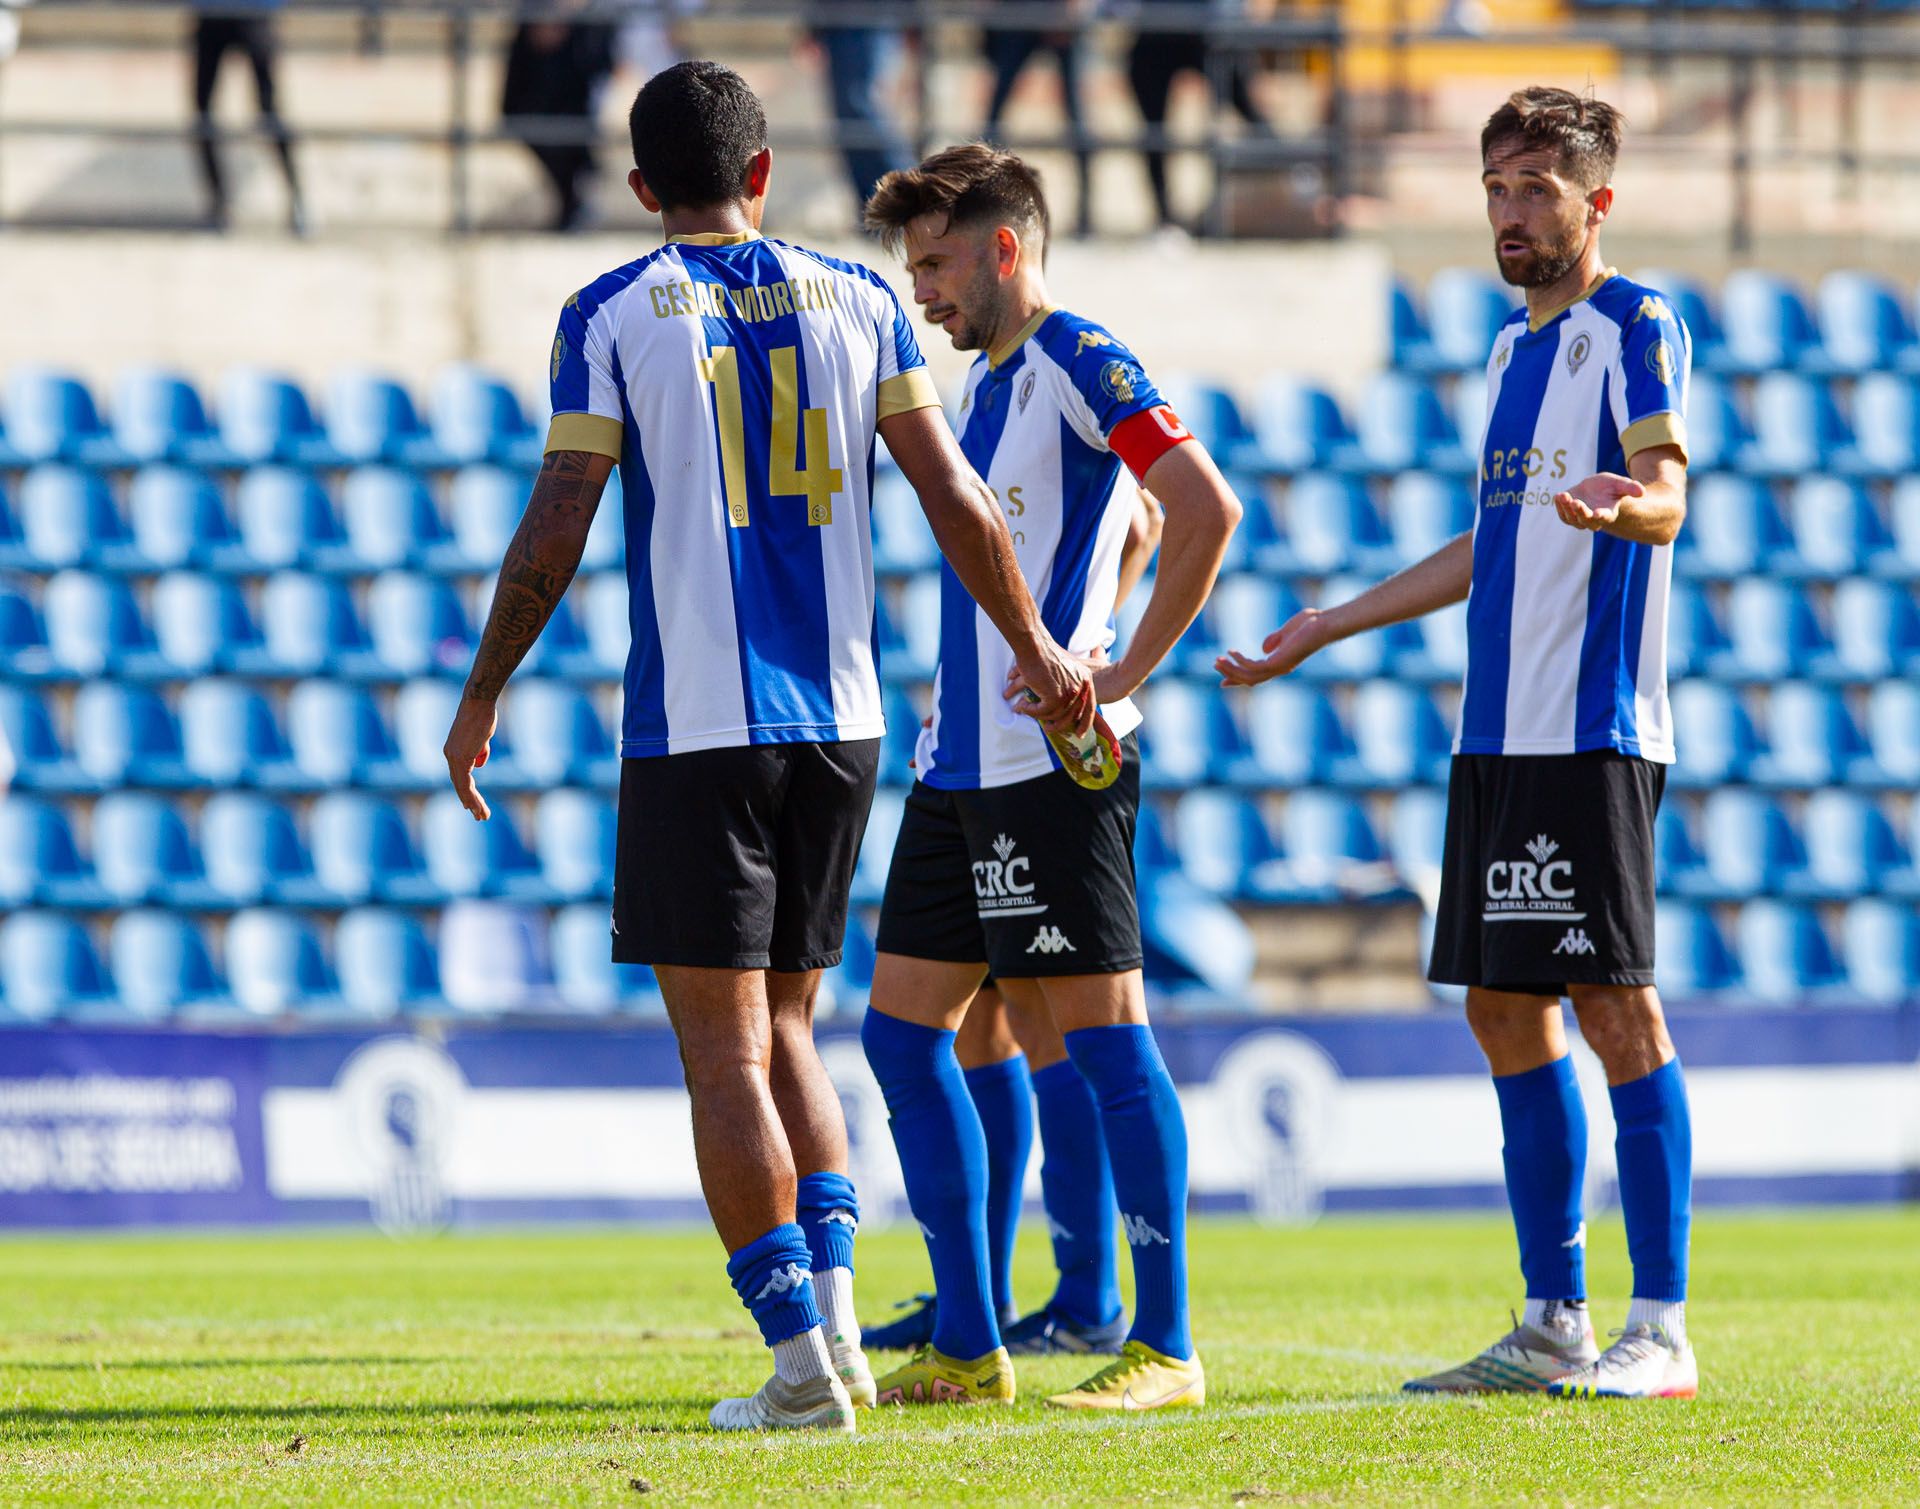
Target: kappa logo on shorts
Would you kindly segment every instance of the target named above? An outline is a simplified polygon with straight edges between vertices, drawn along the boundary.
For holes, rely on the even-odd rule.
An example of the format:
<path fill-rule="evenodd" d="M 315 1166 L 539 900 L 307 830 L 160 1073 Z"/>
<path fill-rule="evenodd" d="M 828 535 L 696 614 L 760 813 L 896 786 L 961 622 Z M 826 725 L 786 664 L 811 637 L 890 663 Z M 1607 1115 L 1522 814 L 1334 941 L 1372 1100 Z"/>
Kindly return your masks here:
<path fill-rule="evenodd" d="M 1016 840 L 1001 832 L 991 845 L 996 859 L 973 862 L 972 867 L 978 914 L 983 919 L 1008 916 L 1037 915 L 1048 910 L 1046 903 L 1035 901 L 1035 884 L 1030 878 L 1030 861 L 1016 854 Z"/>
<path fill-rule="evenodd" d="M 1556 955 L 1596 955 L 1598 950 L 1584 929 L 1570 928 L 1551 952 Z"/>
<path fill-rule="evenodd" d="M 1571 861 L 1556 857 L 1561 845 L 1541 833 L 1523 846 L 1530 859 L 1492 862 L 1486 872 L 1483 920 L 1489 922 L 1537 919 L 1566 922 L 1584 921 L 1585 912 L 1577 910 Z"/>
<path fill-rule="evenodd" d="M 1026 950 L 1027 954 L 1041 953 L 1050 955 L 1065 952 L 1077 952 L 1077 950 L 1061 932 L 1057 926 L 1047 926 L 1043 925 Z"/>

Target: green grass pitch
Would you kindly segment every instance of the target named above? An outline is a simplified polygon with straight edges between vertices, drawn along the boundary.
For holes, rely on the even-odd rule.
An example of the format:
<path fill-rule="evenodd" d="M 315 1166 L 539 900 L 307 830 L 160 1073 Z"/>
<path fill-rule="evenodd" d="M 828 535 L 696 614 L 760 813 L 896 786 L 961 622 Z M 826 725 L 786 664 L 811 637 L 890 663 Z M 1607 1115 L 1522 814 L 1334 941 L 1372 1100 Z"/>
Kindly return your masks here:
<path fill-rule="evenodd" d="M 805 1493 L 847 1503 L 1763 1504 L 1920 1502 L 1920 1212 L 1705 1215 L 1696 1228 L 1693 1327 L 1704 1383 L 1696 1403 L 1576 1404 L 1534 1399 L 1407 1401 L 1396 1390 L 1408 1372 L 1458 1360 L 1502 1331 L 1517 1282 L 1507 1227 L 1495 1219 L 1340 1220 L 1297 1232 L 1202 1220 L 1194 1226 L 1196 1329 L 1209 1370 L 1210 1402 L 1203 1411 L 1106 1420 L 1058 1417 L 1037 1401 L 1085 1371 L 1071 1359 L 1024 1362 L 1015 1408 L 864 1413 L 856 1439 L 716 1437 L 702 1427 L 712 1397 L 757 1386 L 767 1362 L 724 1282 L 717 1242 L 705 1231 L 466 1235 L 403 1243 L 344 1233 L 170 1237 L 17 1237 L 0 1242 L 0 1503 L 435 1504 L 796 1503 Z M 918 1235 L 906 1227 L 862 1237 L 861 1295 L 870 1315 L 925 1281 Z M 1594 1228 L 1596 1320 L 1604 1329 L 1625 1316 L 1624 1240 L 1616 1221 Z M 1035 1299 L 1049 1272 L 1037 1231 L 1021 1250 L 1022 1299 Z"/>

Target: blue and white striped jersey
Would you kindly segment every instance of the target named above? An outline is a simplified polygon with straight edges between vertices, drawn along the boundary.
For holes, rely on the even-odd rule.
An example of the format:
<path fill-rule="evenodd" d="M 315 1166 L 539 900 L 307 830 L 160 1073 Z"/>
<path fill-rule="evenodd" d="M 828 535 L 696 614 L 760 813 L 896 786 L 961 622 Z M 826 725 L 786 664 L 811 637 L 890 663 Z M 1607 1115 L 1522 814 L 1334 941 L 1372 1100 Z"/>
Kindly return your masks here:
<path fill-rule="evenodd" d="M 886 283 L 863 267 L 751 234 L 683 237 L 597 280 L 567 300 L 550 356 L 553 419 L 546 450 L 585 450 L 617 459 L 623 484 L 632 641 L 626 672 L 621 754 L 631 758 L 747 744 L 856 740 L 884 733 L 876 654 L 870 506 L 875 428 L 883 417 L 939 402 L 906 315 Z"/>
<path fill-rule="evenodd" d="M 1075 654 L 1112 645 L 1119 565 L 1139 491 L 1120 454 L 1142 467 L 1186 434 L 1131 353 L 1103 328 L 1062 310 L 1048 308 L 1003 348 L 975 361 L 963 391 L 959 428 L 960 449 L 993 490 L 1007 516 L 1022 573 L 1056 642 Z M 943 567 L 941 632 L 933 719 L 918 740 L 916 764 L 920 780 L 939 789 L 987 789 L 1045 775 L 1059 764 L 1038 723 L 1013 711 L 1002 691 L 1014 661 L 1011 650 L 948 567 Z M 1138 727 L 1140 716 L 1130 699 L 1103 709 L 1116 736 Z M 1134 418 L 1157 429 L 1135 445 L 1109 445 L 1115 430 Z"/>
<path fill-rule="evenodd" d="M 1630 457 L 1655 444 L 1686 446 L 1684 414 L 1691 359 L 1690 335 L 1668 300 L 1610 270 L 1584 296 L 1540 321 L 1519 310 L 1498 333 L 1488 365 L 1488 417 L 1482 442 L 1468 625 L 1468 665 L 1455 750 L 1464 754 L 1546 755 L 1609 749 L 1668 764 L 1675 758 L 1666 679 L 1666 642 L 1672 550 L 1573 529 L 1559 520 L 1552 497 L 1598 471 L 1626 474 Z"/>

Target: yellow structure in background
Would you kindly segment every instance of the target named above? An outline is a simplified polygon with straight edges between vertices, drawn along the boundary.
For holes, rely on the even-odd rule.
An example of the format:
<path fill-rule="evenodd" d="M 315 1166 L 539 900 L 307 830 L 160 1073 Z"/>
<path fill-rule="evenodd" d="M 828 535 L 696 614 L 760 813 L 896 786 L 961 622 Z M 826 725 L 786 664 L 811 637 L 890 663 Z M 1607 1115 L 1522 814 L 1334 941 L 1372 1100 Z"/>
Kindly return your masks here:
<path fill-rule="evenodd" d="M 1345 52 L 1345 81 L 1350 88 L 1368 92 L 1399 87 L 1425 92 L 1469 81 L 1527 79 L 1577 80 L 1603 86 L 1620 76 L 1617 50 L 1597 43 L 1547 40 L 1566 29 L 1573 13 L 1565 0 L 1457 0 L 1451 7 L 1447 0 L 1335 0 L 1348 34 L 1356 40 Z M 1480 28 L 1476 34 L 1432 35 L 1450 19 L 1449 10 L 1469 10 Z M 1394 49 L 1390 40 L 1397 30 L 1410 34 L 1404 49 Z"/>

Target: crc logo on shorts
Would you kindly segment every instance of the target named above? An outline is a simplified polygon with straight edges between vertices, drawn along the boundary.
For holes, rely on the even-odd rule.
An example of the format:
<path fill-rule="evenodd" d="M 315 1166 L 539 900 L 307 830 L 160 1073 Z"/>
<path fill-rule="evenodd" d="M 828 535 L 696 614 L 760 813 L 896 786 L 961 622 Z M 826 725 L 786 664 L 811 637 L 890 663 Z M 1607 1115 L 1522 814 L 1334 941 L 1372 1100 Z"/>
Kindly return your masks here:
<path fill-rule="evenodd" d="M 1027 858 L 1016 853 L 1017 843 L 1003 832 L 995 840 L 992 847 L 997 859 L 974 862 L 972 866 L 978 914 L 982 919 L 1039 914 L 1047 910 L 1047 904 L 1035 901 L 1035 886 L 1030 877 L 1030 864 Z"/>
<path fill-rule="evenodd" d="M 1495 861 L 1487 867 L 1483 921 L 1538 920 L 1584 921 L 1584 912 L 1576 910 L 1572 865 L 1568 860 L 1556 857 L 1561 846 L 1542 833 L 1525 845 L 1529 859 Z"/>

